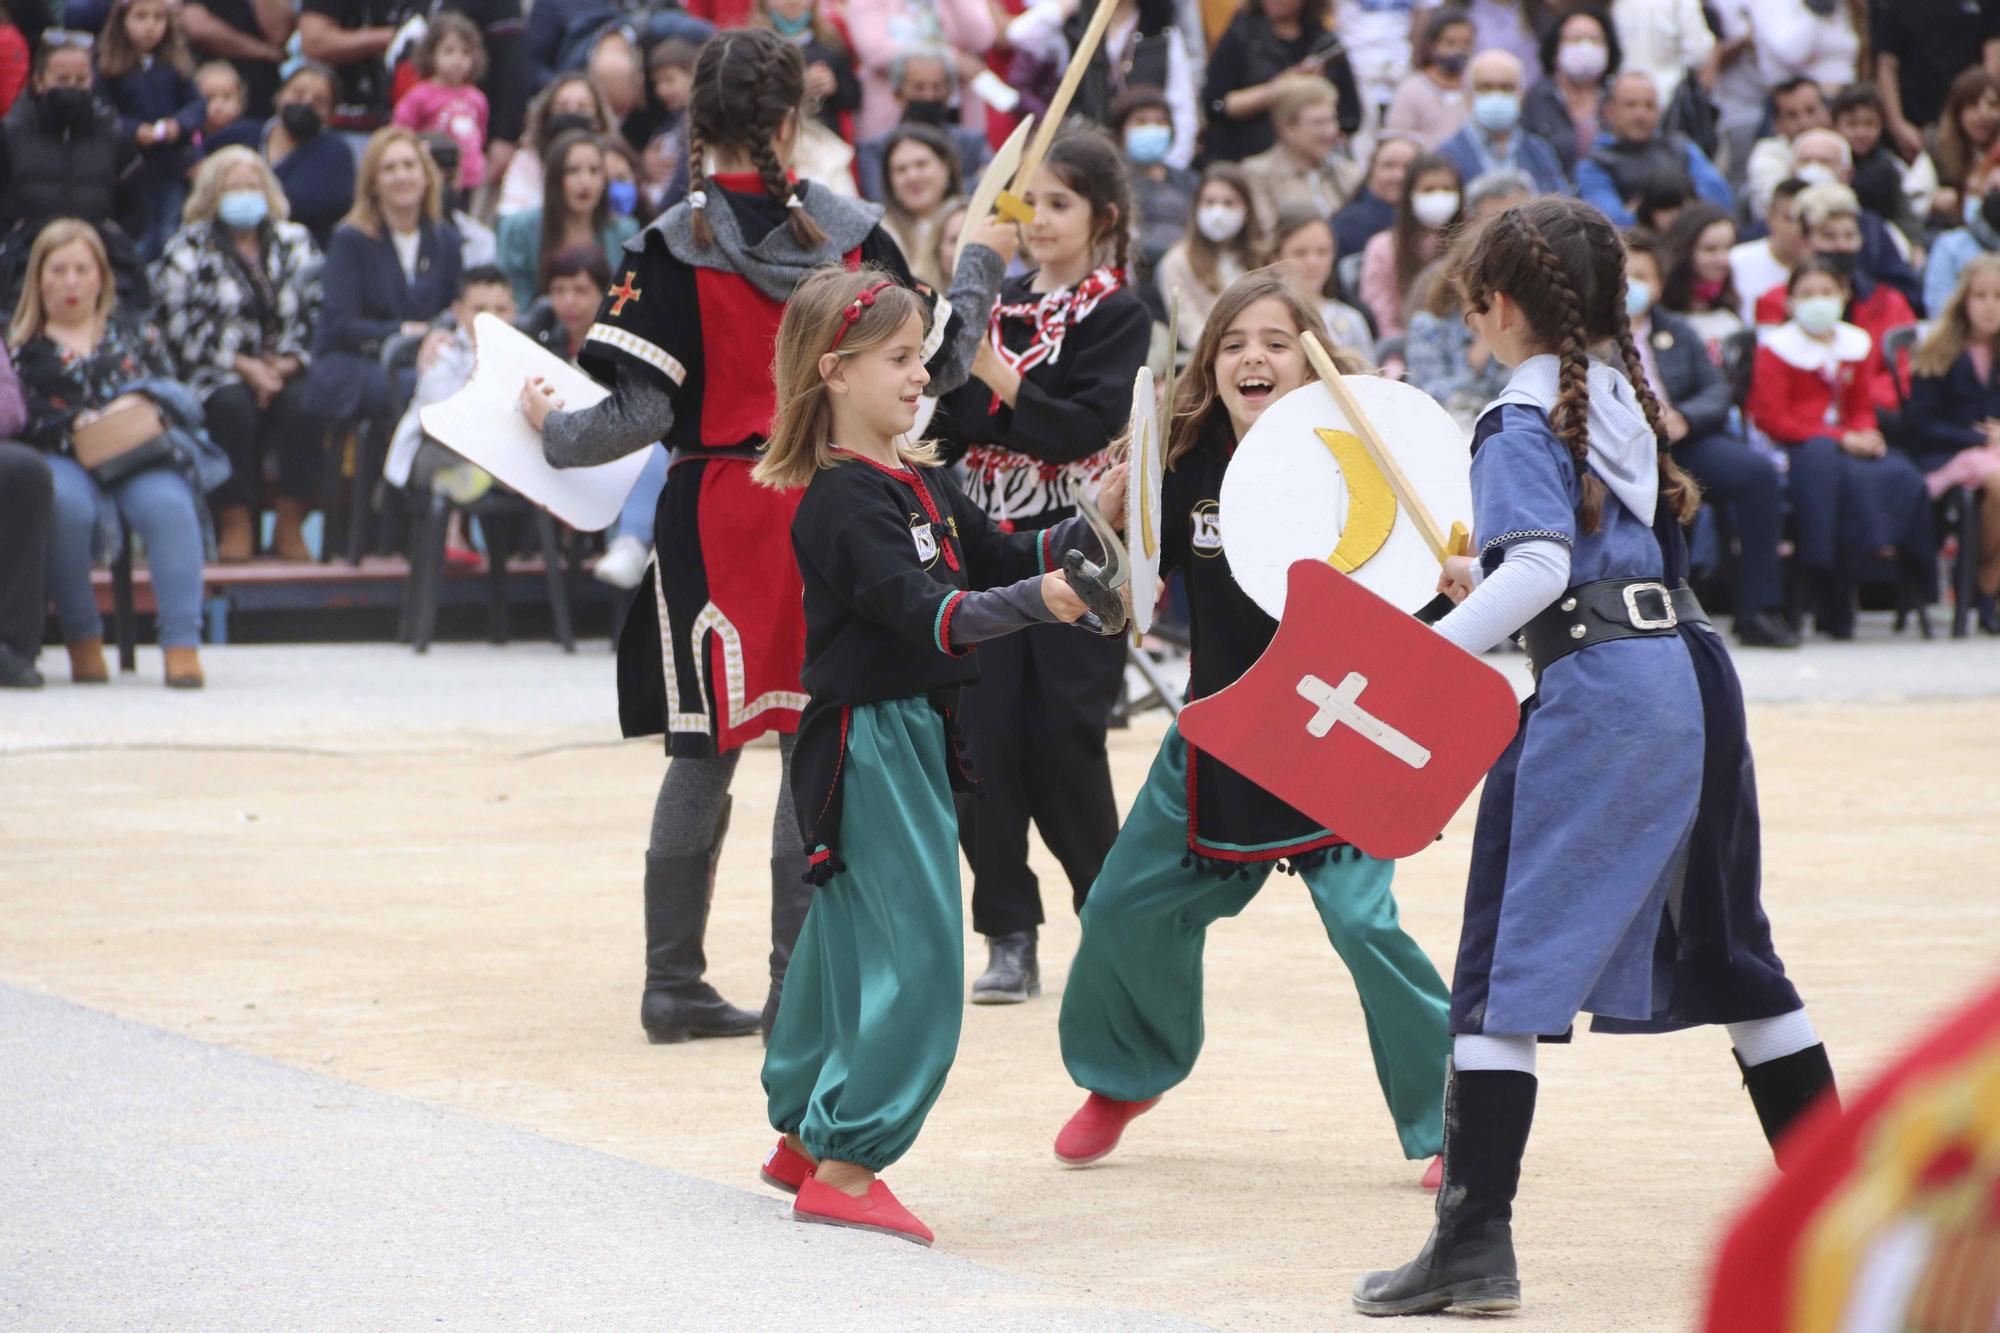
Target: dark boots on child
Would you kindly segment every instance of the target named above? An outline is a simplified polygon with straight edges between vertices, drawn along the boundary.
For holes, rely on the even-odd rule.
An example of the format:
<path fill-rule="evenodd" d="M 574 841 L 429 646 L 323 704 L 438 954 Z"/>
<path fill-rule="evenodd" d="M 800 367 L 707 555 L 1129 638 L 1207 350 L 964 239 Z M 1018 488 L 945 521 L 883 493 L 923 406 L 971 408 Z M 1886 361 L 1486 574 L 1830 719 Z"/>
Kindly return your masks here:
<path fill-rule="evenodd" d="M 972 985 L 971 1002 L 975 1004 L 1004 1004 L 1021 1003 L 1041 992 L 1037 954 L 1037 931 L 1030 930 L 988 937 L 989 961 L 987 969 Z"/>
<path fill-rule="evenodd" d="M 1482 1312 L 1510 1311 L 1520 1307 L 1520 1287 L 1511 1237 L 1511 1207 L 1519 1182 L 1520 1168 L 1533 1117 L 1538 1082 L 1533 1074 L 1509 1070 L 1452 1071 L 1444 1111 L 1445 1148 L 1442 1186 L 1437 1196 L 1435 1228 L 1417 1257 L 1397 1270 L 1366 1273 L 1354 1284 L 1353 1303 L 1358 1312 L 1374 1316 L 1430 1313 L 1449 1309 Z"/>
<path fill-rule="evenodd" d="M 729 805 L 726 801 L 709 849 L 692 854 L 646 855 L 645 914 L 647 945 L 647 972 L 641 1012 L 642 1026 L 653 1044 L 675 1043 L 697 1037 L 746 1036 L 759 1030 L 759 1014 L 729 1004 L 703 979 L 706 967 L 704 943 L 716 868 L 729 821 Z"/>
<path fill-rule="evenodd" d="M 1740 1055 L 1734 1054 L 1763 1130 L 1781 1169 L 1788 1166 L 1785 1154 L 1780 1149 L 1781 1141 L 1792 1126 L 1814 1104 L 1822 1093 L 1836 1095 L 1833 1074 L 1824 1044 L 1816 1044 L 1808 1048 L 1755 1066 L 1744 1066 Z"/>

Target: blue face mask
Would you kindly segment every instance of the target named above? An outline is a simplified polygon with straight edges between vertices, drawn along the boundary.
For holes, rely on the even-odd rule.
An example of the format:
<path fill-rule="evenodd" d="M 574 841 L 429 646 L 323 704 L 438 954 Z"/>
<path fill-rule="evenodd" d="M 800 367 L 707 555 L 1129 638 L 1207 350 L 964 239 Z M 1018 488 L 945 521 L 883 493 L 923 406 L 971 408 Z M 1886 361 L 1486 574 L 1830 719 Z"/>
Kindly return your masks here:
<path fill-rule="evenodd" d="M 1153 165 L 1163 160 L 1172 143 L 1172 131 L 1169 126 L 1154 124 L 1130 126 L 1126 131 L 1125 140 L 1128 155 L 1137 165 Z"/>
<path fill-rule="evenodd" d="M 239 190 L 224 193 L 219 200 L 217 215 L 224 224 L 232 229 L 247 230 L 254 228 L 266 220 L 269 214 L 268 200 L 262 190 Z"/>
<path fill-rule="evenodd" d="M 630 180 L 616 179 L 608 182 L 606 189 L 607 200 L 611 211 L 619 216 L 631 216 L 638 204 L 638 189 L 636 183 Z"/>
<path fill-rule="evenodd" d="M 790 18 L 771 12 L 770 19 L 773 27 L 780 35 L 794 38 L 804 34 L 811 28 L 812 18 L 810 13 L 794 18 Z"/>
<path fill-rule="evenodd" d="M 1476 123 L 1489 132 L 1502 133 L 1512 130 L 1519 122 L 1521 99 L 1517 93 L 1502 91 L 1475 92 L 1472 102 L 1472 116 Z"/>
<path fill-rule="evenodd" d="M 1649 311 L 1654 299 L 1654 293 L 1650 283 L 1628 279 L 1625 295 L 1625 305 L 1628 318 L 1633 319 L 1643 318 Z"/>

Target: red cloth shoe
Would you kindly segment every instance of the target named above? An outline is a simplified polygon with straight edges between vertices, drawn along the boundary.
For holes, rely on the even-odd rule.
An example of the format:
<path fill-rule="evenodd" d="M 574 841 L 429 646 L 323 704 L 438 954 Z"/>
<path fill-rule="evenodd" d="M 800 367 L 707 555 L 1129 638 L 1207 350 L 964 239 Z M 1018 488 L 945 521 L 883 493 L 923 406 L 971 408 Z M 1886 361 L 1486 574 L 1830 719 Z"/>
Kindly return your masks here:
<path fill-rule="evenodd" d="M 809 1175 L 799 1187 L 793 1207 L 793 1219 L 803 1222 L 826 1224 L 881 1233 L 930 1247 L 935 1235 L 896 1199 L 885 1182 L 877 1178 L 871 1183 L 866 1198 L 856 1198 Z"/>
<path fill-rule="evenodd" d="M 1058 1160 L 1066 1166 L 1078 1167 L 1097 1162 L 1116 1148 L 1126 1124 L 1157 1105 L 1159 1097 L 1137 1102 L 1120 1101 L 1092 1092 L 1082 1107 L 1071 1117 L 1057 1137 L 1054 1150 Z"/>
<path fill-rule="evenodd" d="M 815 1165 L 812 1159 L 791 1149 L 782 1135 L 760 1168 L 759 1177 L 767 1184 L 787 1193 L 796 1194 L 802 1185 L 811 1175 Z"/>
<path fill-rule="evenodd" d="M 1427 1190 L 1437 1190 L 1441 1187 L 1443 1176 L 1443 1165 L 1441 1155 L 1433 1157 L 1426 1169 L 1421 1181 L 1421 1187 Z"/>

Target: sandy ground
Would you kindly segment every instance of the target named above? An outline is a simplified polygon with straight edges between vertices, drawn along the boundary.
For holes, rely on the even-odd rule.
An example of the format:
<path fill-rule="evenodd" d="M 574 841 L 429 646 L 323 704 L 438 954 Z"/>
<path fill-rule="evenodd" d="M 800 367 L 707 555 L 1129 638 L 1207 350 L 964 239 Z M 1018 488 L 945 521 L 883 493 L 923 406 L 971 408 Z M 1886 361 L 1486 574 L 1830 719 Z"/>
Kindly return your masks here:
<path fill-rule="evenodd" d="M 382 729 L 366 699 L 391 684 L 354 679 L 352 712 L 301 711 L 288 736 L 271 737 L 257 705 L 230 706 L 226 658 L 200 704 L 162 703 L 157 686 L 124 681 L 86 706 L 49 693 L 0 727 L 0 979 L 364 1085 L 748 1188 L 767 1143 L 755 1040 L 648 1047 L 638 1028 L 641 851 L 661 759 L 651 744 L 610 745 L 571 708 L 519 709 L 527 725 Z M 1244 915 L 1213 930 L 1208 949 L 1208 1048 L 1192 1079 L 1134 1127 L 1116 1158 L 1084 1173 L 1058 1170 L 1048 1145 L 1078 1098 L 1060 1063 L 1054 1019 L 1077 928 L 1045 856 L 1044 998 L 1019 1008 L 968 1009 L 959 1062 L 922 1140 L 891 1178 L 951 1253 L 1057 1285 L 1070 1295 L 1242 1329 L 1344 1327 L 1354 1273 L 1409 1258 L 1425 1234 L 1431 1202 L 1400 1155 L 1374 1081 L 1354 993 L 1297 881 L 1276 876 Z M 2000 732 L 2000 698 L 1758 706 L 1751 712 L 1766 819 L 1767 889 L 1778 941 L 1846 1080 L 1864 1077 L 1914 1029 L 1991 974 L 2000 927 L 1992 757 Z M 1541 1103 L 1516 1220 L 1530 1329 L 1685 1329 L 1696 1315 L 1716 1227 L 1767 1171 L 1768 1158 L 1721 1033 L 1700 1031 L 1655 1039 L 1583 1037 L 1570 1049 L 1543 1048 Z M 767 844 L 777 755 L 766 748 L 746 756 L 710 934 L 711 978 L 735 1001 L 754 1007 L 764 990 Z M 1409 928 L 1449 975 L 1470 832 L 1468 810 L 1440 845 L 1398 869 L 1397 889 Z M 1120 798 L 1137 789 L 1163 729 L 1157 713 L 1111 739 Z M 153 721 L 107 735 L 102 719 L 129 711 Z M 423 688 L 447 686 L 445 667 L 429 665 Z"/>

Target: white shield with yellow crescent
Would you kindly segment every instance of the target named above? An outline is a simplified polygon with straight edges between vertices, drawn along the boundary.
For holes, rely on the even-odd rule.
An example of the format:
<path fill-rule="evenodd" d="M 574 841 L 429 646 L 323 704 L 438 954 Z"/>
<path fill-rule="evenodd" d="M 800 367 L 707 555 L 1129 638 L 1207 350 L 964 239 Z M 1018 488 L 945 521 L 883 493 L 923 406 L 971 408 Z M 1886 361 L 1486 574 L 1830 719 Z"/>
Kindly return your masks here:
<path fill-rule="evenodd" d="M 1237 449 L 1224 476 L 1219 507 L 1223 544 L 1234 579 L 1273 618 L 1283 615 L 1289 565 L 1301 558 L 1324 559 L 1394 605 L 1413 612 L 1433 598 L 1441 567 L 1414 520 L 1405 512 L 1340 408 L 1316 379 L 1268 407 Z M 1371 374 L 1343 377 L 1356 403 L 1441 528 L 1460 522 L 1471 529 L 1470 456 L 1468 435 L 1435 400 L 1412 386 Z"/>

